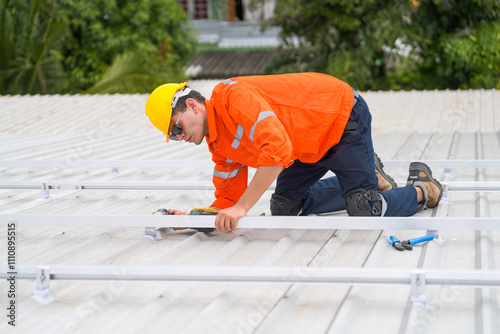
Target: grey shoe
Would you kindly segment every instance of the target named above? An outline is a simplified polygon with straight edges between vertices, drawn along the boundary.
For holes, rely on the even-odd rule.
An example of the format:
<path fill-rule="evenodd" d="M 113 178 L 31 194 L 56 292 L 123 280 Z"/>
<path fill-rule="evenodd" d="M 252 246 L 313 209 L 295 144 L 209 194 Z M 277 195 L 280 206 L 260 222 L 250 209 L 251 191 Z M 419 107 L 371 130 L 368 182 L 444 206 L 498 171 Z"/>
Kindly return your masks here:
<path fill-rule="evenodd" d="M 432 177 L 432 172 L 428 165 L 424 163 L 420 162 L 411 162 L 409 169 L 409 176 L 407 181 L 407 185 L 412 185 L 421 188 L 423 195 L 423 200 L 419 204 L 419 208 L 421 208 L 425 205 L 429 208 L 433 208 L 437 206 L 442 198 L 443 192 L 443 187 L 437 180 Z"/>
<path fill-rule="evenodd" d="M 398 188 L 397 187 L 397 185 L 393 178 L 384 172 L 383 168 L 384 166 L 379 157 L 376 153 L 374 154 L 375 160 L 375 170 L 378 180 L 378 187 L 379 191 L 384 191 L 394 189 Z"/>

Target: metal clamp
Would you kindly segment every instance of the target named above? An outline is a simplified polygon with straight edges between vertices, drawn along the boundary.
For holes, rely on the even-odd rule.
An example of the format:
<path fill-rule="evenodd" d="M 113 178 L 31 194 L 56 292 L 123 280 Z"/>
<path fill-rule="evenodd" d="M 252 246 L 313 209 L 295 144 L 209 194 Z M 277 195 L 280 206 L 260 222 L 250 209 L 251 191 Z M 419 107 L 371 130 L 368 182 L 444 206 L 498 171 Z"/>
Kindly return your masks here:
<path fill-rule="evenodd" d="M 163 238 L 160 232 L 154 227 L 145 227 L 145 237 L 146 237 L 154 241 L 160 240 Z M 154 215 L 168 215 L 168 210 L 164 208 L 160 208 L 152 213 Z"/>
<path fill-rule="evenodd" d="M 439 237 L 439 231 L 437 230 L 427 230 L 427 235 L 431 235 L 434 236 L 434 240 L 440 245 L 443 243 L 443 239 Z"/>
<path fill-rule="evenodd" d="M 454 176 L 452 172 L 452 169 L 450 168 L 445 168 L 443 174 L 444 177 L 454 178 Z"/>
<path fill-rule="evenodd" d="M 448 199 L 449 191 L 449 185 L 447 184 L 443 184 L 443 194 L 441 200 L 441 202 L 447 204 L 451 204 Z"/>
<path fill-rule="evenodd" d="M 50 194 L 49 189 L 50 191 L 50 185 L 48 181 L 44 181 L 41 185 L 41 195 L 39 199 L 44 202 L 47 202 L 53 200 L 53 198 Z"/>
<path fill-rule="evenodd" d="M 161 240 L 162 238 L 161 233 L 154 228 L 156 227 L 145 227 L 145 237 L 146 237 L 154 241 Z"/>
<path fill-rule="evenodd" d="M 31 294 L 31 298 L 32 297 L 43 305 L 49 304 L 54 300 L 50 293 L 49 287 L 50 283 L 50 267 L 37 267 L 36 286 L 36 290 Z"/>
<path fill-rule="evenodd" d="M 411 295 L 410 300 L 413 305 L 427 306 L 426 295 L 426 284 L 425 271 L 418 270 L 420 271 L 412 271 L 410 275 L 411 275 Z"/>

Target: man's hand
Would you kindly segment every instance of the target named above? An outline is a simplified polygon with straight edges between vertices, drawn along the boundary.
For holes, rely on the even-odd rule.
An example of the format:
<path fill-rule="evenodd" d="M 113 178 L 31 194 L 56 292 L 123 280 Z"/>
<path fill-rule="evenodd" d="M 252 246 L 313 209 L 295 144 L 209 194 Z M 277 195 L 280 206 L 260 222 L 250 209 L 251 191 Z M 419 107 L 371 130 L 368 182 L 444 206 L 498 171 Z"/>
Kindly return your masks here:
<path fill-rule="evenodd" d="M 219 211 L 215 221 L 215 227 L 217 230 L 228 231 L 233 231 L 237 229 L 237 223 L 239 219 L 247 215 L 247 210 L 237 204 L 236 205 Z"/>

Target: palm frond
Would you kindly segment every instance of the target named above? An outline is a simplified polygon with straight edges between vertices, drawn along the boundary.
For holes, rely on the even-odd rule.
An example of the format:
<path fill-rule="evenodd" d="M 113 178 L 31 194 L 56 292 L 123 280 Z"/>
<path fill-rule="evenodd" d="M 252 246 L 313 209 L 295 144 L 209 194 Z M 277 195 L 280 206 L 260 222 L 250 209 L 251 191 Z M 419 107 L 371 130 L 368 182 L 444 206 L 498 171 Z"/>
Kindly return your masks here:
<path fill-rule="evenodd" d="M 151 63 L 143 53 L 139 52 L 126 52 L 118 56 L 104 74 L 101 80 L 85 92 L 88 93 L 145 93 L 150 91 L 165 80 L 165 74 L 155 70 L 151 67 Z"/>

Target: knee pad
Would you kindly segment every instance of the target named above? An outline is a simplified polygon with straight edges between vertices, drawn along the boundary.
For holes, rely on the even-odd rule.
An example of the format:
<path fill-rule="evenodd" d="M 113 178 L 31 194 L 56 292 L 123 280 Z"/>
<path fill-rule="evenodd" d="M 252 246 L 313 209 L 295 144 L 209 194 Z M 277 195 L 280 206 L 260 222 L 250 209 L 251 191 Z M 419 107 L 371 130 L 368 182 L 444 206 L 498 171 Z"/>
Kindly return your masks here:
<path fill-rule="evenodd" d="M 345 195 L 346 207 L 347 212 L 349 216 L 381 216 L 383 211 L 383 201 L 384 201 L 378 191 L 378 190 L 367 190 L 360 188 L 352 190 Z"/>
<path fill-rule="evenodd" d="M 297 216 L 300 212 L 304 204 L 304 200 L 291 200 L 283 196 L 275 194 L 272 194 L 272 197 L 270 201 L 270 209 L 273 216 L 277 215 L 292 216 Z"/>

